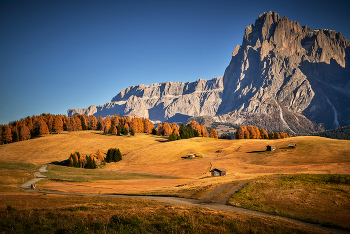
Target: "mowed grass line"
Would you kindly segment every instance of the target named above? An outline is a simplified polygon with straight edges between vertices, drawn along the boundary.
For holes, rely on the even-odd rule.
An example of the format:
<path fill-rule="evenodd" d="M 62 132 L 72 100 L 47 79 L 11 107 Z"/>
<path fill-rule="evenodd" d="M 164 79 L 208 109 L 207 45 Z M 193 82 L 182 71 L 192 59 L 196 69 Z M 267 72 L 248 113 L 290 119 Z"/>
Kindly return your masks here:
<path fill-rule="evenodd" d="M 296 175 L 292 175 L 276 177 L 266 177 L 253 181 L 246 187 L 235 194 L 229 199 L 228 203 L 232 205 L 249 209 L 291 218 L 309 222 L 318 223 L 330 227 L 341 229 L 350 230 L 350 185 L 343 181 L 350 181 L 350 175 L 317 175 L 300 174 Z M 328 180 L 333 177 L 338 178 L 342 178 L 340 183 L 333 183 Z"/>
<path fill-rule="evenodd" d="M 287 233 L 327 233 L 322 230 L 275 218 L 263 217 L 249 214 L 202 209 L 194 207 L 180 206 L 146 200 L 126 198 L 112 198 L 53 195 L 35 194 L 14 195 L 6 195 L 0 196 L 0 229 L 5 233 Z"/>
<path fill-rule="evenodd" d="M 76 168 L 65 166 L 49 164 L 48 168 L 48 172 L 42 173 L 50 179 L 65 180 L 70 180 L 76 182 L 89 182 L 101 180 L 124 180 L 147 179 L 178 179 L 175 177 L 158 175 L 154 175 L 141 173 L 126 173 L 113 171 L 109 171 L 98 169 L 92 169 Z"/>

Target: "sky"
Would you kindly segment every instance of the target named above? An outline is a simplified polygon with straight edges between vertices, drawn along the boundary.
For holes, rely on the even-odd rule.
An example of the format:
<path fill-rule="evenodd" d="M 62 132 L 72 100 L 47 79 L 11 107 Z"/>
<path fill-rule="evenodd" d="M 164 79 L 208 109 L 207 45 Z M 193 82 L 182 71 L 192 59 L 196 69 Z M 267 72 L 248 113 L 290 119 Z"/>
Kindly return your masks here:
<path fill-rule="evenodd" d="M 168 81 L 191 82 L 200 79 L 209 79 L 223 75 L 231 59 L 232 52 L 237 44 L 241 45 L 245 27 L 254 23 L 261 13 L 271 11 L 313 29 L 320 28 L 341 31 L 343 36 L 350 41 L 350 1 L 310 1 L 306 0 L 284 1 L 271 1 L 197 0 L 191 1 L 143 0 L 105 1 L 45 0 L 25 1 L 7 0 L 0 3 L 0 124 L 4 124 L 30 116 L 43 113 L 66 114 L 69 108 L 86 108 L 92 105 L 102 105 L 109 101 L 123 89 L 133 85 L 159 83 Z"/>

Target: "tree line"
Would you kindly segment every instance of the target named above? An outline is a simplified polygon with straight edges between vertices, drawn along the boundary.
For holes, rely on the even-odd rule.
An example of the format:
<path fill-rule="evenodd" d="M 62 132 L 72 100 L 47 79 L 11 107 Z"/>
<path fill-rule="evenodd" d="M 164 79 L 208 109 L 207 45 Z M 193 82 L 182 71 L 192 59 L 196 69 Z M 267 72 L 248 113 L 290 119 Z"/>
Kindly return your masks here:
<path fill-rule="evenodd" d="M 98 167 L 99 166 L 105 166 L 107 161 L 108 163 L 113 162 L 117 162 L 122 160 L 122 155 L 119 149 L 115 148 L 110 148 L 107 152 L 106 157 L 104 157 L 99 148 L 95 154 L 91 153 L 90 155 L 82 155 L 78 152 L 71 153 L 68 159 L 68 166 L 71 167 L 83 168 L 94 169 Z"/>
<path fill-rule="evenodd" d="M 99 130 L 104 132 L 104 134 L 123 135 L 129 135 L 127 134 L 135 135 L 135 133 L 151 133 L 154 128 L 154 124 L 149 120 L 145 118 L 139 118 L 135 117 L 131 118 L 127 116 L 123 117 L 119 115 L 114 115 L 103 118 L 99 116 L 98 118 L 92 115 L 81 115 L 79 114 L 72 117 L 69 117 L 65 115 L 53 115 L 44 113 L 38 116 L 27 117 L 18 121 L 13 121 L 6 125 L 0 125 L 0 144 L 6 144 L 25 140 L 54 133 L 60 133 L 64 131 L 73 132 L 71 131 L 92 130 Z"/>
<path fill-rule="evenodd" d="M 182 123 L 180 126 L 176 123 L 168 124 L 170 123 L 165 122 L 158 124 L 157 128 L 153 133 L 160 136 L 167 136 L 169 140 L 169 141 L 173 141 L 183 139 L 187 139 L 195 137 L 207 137 L 218 138 L 218 136 L 216 130 L 211 128 L 209 132 L 209 134 L 207 129 L 202 123 L 201 125 L 197 122 L 196 121 L 192 121 L 186 125 Z"/>
<path fill-rule="evenodd" d="M 266 130 L 253 126 L 239 126 L 236 131 L 235 139 L 281 139 L 290 137 L 292 136 L 288 134 L 283 132 L 275 132 L 267 133 Z"/>
<path fill-rule="evenodd" d="M 313 134 L 316 136 L 319 136 L 329 138 L 337 139 L 350 140 L 350 125 L 342 127 L 335 129 L 329 130 Z"/>

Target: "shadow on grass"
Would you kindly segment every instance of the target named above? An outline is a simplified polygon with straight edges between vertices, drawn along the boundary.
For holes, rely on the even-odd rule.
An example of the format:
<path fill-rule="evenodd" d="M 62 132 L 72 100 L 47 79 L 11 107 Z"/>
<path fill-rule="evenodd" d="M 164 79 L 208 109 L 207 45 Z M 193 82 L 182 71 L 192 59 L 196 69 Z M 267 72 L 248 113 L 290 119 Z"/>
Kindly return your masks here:
<path fill-rule="evenodd" d="M 267 151 L 263 150 L 265 151 L 251 151 L 246 153 L 267 153 L 272 151 Z"/>
<path fill-rule="evenodd" d="M 54 161 L 49 164 L 55 165 L 62 166 L 68 166 L 68 160 L 66 159 L 67 160 L 59 161 Z"/>

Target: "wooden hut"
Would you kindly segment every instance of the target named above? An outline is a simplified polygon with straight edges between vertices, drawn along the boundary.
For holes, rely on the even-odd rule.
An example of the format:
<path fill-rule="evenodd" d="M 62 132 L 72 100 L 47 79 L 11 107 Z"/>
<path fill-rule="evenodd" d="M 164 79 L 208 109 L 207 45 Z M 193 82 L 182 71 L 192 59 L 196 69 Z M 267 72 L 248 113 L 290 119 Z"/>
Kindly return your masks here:
<path fill-rule="evenodd" d="M 222 168 L 216 168 L 210 171 L 211 172 L 211 176 L 226 176 L 226 170 Z"/>
<path fill-rule="evenodd" d="M 291 143 L 287 146 L 290 148 L 296 148 L 296 144 L 295 143 Z"/>
<path fill-rule="evenodd" d="M 188 157 L 186 158 L 195 158 L 197 156 L 194 154 L 190 154 L 186 156 Z"/>
<path fill-rule="evenodd" d="M 272 151 L 276 150 L 276 146 L 274 145 L 268 145 L 266 149 L 266 151 Z"/>

